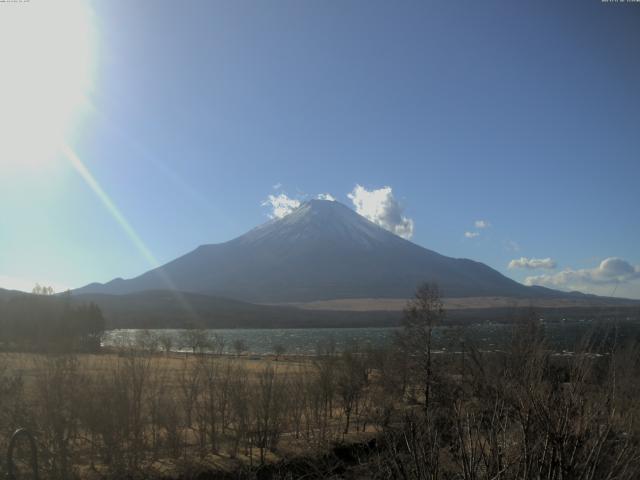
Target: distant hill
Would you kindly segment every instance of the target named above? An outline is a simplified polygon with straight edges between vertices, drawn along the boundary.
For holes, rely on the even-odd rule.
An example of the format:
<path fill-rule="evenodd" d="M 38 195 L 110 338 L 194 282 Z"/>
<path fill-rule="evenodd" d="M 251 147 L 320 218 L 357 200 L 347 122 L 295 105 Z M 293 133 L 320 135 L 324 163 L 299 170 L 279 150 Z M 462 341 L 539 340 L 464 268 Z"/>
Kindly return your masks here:
<path fill-rule="evenodd" d="M 73 295 L 73 301 L 80 303 L 94 302 L 101 308 L 109 328 L 282 328 L 394 326 L 399 324 L 402 317 L 401 307 L 407 303 L 399 299 L 393 300 L 393 309 L 385 309 L 381 303 L 370 305 L 368 310 L 350 310 L 348 305 L 340 302 L 328 309 L 323 305 L 307 305 L 302 308 L 291 306 L 258 305 L 224 298 L 192 293 L 178 293 L 174 291 L 145 291 L 131 294 L 118 295 L 96 294 Z M 514 322 L 530 316 L 532 308 L 525 302 L 508 304 L 500 299 L 479 299 L 465 298 L 461 300 L 445 300 L 447 321 L 452 323 L 495 322 Z M 582 302 L 557 302 L 552 299 L 539 302 L 535 307 L 536 315 L 552 321 L 565 318 L 576 319 L 611 319 L 640 318 L 640 302 L 603 302 L 599 306 Z"/>
<path fill-rule="evenodd" d="M 373 299 L 323 301 L 292 305 L 269 305 L 255 304 L 214 296 L 165 290 L 154 290 L 121 295 L 99 294 L 72 294 L 71 301 L 76 304 L 96 303 L 102 311 L 108 328 L 275 328 L 395 326 L 399 324 L 406 301 L 402 299 Z M 477 297 L 466 297 L 455 299 L 444 299 L 448 322 L 457 323 L 484 322 L 512 322 L 530 316 L 531 309 L 527 301 L 514 302 L 507 298 Z M 640 302 L 604 301 L 597 305 L 579 301 L 546 299 L 533 302 L 536 314 L 549 320 L 598 318 L 603 319 L 640 318 Z M 16 296 L 32 296 L 28 293 L 0 289 L 0 318 L 3 314 L 2 303 Z"/>
<path fill-rule="evenodd" d="M 258 305 L 224 298 L 165 290 L 159 290 L 120 295 L 98 294 L 71 294 L 70 301 L 76 305 L 93 303 L 99 306 L 104 316 L 107 329 L 122 328 L 264 328 L 385 326 L 396 325 L 401 317 L 399 312 L 380 311 L 372 312 L 327 311 L 320 310 L 316 311 L 303 310 L 294 307 Z M 3 314 L 2 303 L 18 297 L 33 297 L 30 293 L 13 290 L 0 289 L 0 320 Z"/>
<path fill-rule="evenodd" d="M 92 294 L 73 295 L 73 301 L 81 303 L 93 302 L 100 307 L 110 328 L 256 328 L 382 326 L 396 325 L 400 318 L 400 312 L 363 312 L 302 310 L 292 307 L 257 305 L 223 298 L 191 293 L 182 293 L 166 291 L 148 291 L 122 295 Z"/>
<path fill-rule="evenodd" d="M 360 298 L 410 298 L 418 284 L 428 281 L 437 281 L 445 297 L 477 297 L 492 296 L 526 298 L 574 297 L 582 294 L 560 292 L 545 288 L 524 286 L 482 263 L 471 260 L 447 257 L 403 239 L 374 224 L 339 202 L 313 200 L 304 204 L 286 217 L 270 221 L 233 240 L 220 244 L 204 245 L 158 268 L 131 279 L 116 279 L 105 284 L 94 283 L 79 289 L 75 293 L 127 294 L 152 290 L 174 289 L 179 291 L 226 297 L 256 303 L 308 302 L 322 300 Z"/>
<path fill-rule="evenodd" d="M 28 293 L 16 290 L 12 290 L 4 289 L 0 288 L 0 300 L 7 300 L 16 296 L 23 295 L 28 295 Z"/>

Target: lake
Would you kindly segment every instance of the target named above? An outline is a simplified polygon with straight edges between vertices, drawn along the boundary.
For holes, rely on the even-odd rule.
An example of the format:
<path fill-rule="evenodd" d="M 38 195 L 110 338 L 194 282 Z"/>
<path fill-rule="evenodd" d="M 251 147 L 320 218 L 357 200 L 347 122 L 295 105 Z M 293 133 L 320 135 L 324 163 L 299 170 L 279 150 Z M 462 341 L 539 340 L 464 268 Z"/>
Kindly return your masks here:
<path fill-rule="evenodd" d="M 319 345 L 333 343 L 338 351 L 342 350 L 348 345 L 356 343 L 361 349 L 388 345 L 393 339 L 397 328 L 303 328 L 298 329 L 219 329 L 206 331 L 209 336 L 220 335 L 225 339 L 225 353 L 233 353 L 233 342 L 241 339 L 247 346 L 247 352 L 254 355 L 272 354 L 276 345 L 284 346 L 287 354 L 302 355 L 311 355 L 316 353 Z M 512 325 L 486 323 L 469 325 L 464 327 L 440 327 L 434 330 L 434 348 L 458 349 L 461 339 L 475 343 L 479 348 L 489 350 L 499 349 L 509 341 L 514 329 Z M 603 325 L 585 321 L 581 322 L 553 323 L 544 325 L 546 334 L 552 347 L 559 351 L 565 350 L 572 351 L 583 336 L 594 329 L 602 334 L 607 328 L 611 329 L 613 324 Z M 103 341 L 104 346 L 110 347 L 133 345 L 139 337 L 147 332 L 153 335 L 171 335 L 176 352 L 189 350 L 183 339 L 186 331 L 173 329 L 155 330 L 117 329 L 106 332 Z M 618 337 L 620 342 L 633 338 L 640 338 L 640 322 L 620 322 L 618 326 Z"/>

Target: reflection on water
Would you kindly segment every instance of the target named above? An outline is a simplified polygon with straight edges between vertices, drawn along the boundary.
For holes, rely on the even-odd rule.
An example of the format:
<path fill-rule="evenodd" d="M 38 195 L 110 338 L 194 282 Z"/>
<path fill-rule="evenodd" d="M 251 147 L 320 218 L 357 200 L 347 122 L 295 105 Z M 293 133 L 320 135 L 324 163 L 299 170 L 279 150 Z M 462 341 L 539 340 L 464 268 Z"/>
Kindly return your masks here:
<path fill-rule="evenodd" d="M 310 355 L 316 353 L 319 345 L 334 345 L 337 350 L 341 350 L 351 343 L 356 343 L 362 348 L 383 346 L 389 343 L 396 329 L 392 328 L 310 328 L 306 329 L 225 329 L 207 330 L 208 336 L 218 335 L 223 337 L 225 342 L 224 353 L 234 353 L 233 343 L 237 340 L 242 340 L 247 346 L 247 352 L 254 354 L 269 354 L 274 353 L 274 347 L 283 346 L 287 354 Z M 117 346 L 133 344 L 143 331 L 132 329 L 120 329 L 106 332 L 103 342 L 103 346 Z M 185 330 L 170 329 L 166 330 L 149 330 L 150 335 L 170 335 L 173 340 L 174 350 L 189 350 L 188 344 L 185 339 Z"/>
<path fill-rule="evenodd" d="M 319 345 L 332 346 L 339 351 L 351 344 L 356 344 L 361 349 L 384 346 L 393 341 L 397 328 L 310 328 L 306 329 L 219 329 L 206 331 L 208 336 L 221 335 L 225 342 L 224 353 L 234 353 L 233 343 L 240 339 L 246 344 L 248 353 L 258 355 L 274 353 L 274 347 L 282 346 L 287 354 L 307 355 L 316 354 Z M 464 327 L 438 327 L 434 334 L 434 344 L 436 348 L 458 349 L 462 341 L 474 343 L 478 348 L 490 350 L 497 349 L 507 344 L 515 329 L 512 325 L 496 324 L 478 324 Z M 605 331 L 612 331 L 614 324 L 598 325 L 587 322 L 550 323 L 544 326 L 550 345 L 558 351 L 572 351 L 583 336 L 591 332 L 602 337 Z M 189 350 L 185 330 L 151 330 L 119 329 L 106 332 L 102 345 L 110 347 L 128 345 L 133 345 L 143 333 L 147 332 L 152 336 L 168 335 L 172 338 L 173 350 Z M 618 342 L 623 342 L 628 339 L 640 337 L 640 322 L 624 322 L 618 324 L 617 331 Z"/>

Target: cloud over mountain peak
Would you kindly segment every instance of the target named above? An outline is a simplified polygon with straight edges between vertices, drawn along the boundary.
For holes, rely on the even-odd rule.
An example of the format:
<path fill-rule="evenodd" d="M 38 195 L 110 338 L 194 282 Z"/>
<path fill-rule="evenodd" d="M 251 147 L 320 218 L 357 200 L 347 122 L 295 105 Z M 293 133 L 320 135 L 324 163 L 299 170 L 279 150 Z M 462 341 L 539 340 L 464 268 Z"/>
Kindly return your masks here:
<path fill-rule="evenodd" d="M 413 236 L 414 228 L 414 223 L 412 219 L 405 216 L 403 209 L 394 196 L 391 187 L 385 186 L 379 189 L 368 190 L 357 183 L 352 191 L 347 195 L 354 205 L 356 212 L 372 222 L 401 237 L 409 240 Z"/>

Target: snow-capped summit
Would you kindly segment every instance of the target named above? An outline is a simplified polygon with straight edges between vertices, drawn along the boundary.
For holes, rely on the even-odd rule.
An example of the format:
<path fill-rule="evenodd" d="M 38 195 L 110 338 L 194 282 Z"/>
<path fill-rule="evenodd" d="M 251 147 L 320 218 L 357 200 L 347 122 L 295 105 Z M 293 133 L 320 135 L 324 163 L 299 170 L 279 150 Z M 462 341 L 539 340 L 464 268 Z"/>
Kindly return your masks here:
<path fill-rule="evenodd" d="M 365 249 L 371 249 L 381 245 L 385 245 L 403 240 L 361 216 L 345 205 L 336 201 L 314 199 L 304 203 L 287 216 L 273 220 L 255 228 L 235 240 L 248 245 L 265 241 L 286 244 L 304 241 L 319 242 L 327 242 L 335 244 L 348 243 L 356 244 Z"/>

